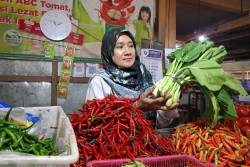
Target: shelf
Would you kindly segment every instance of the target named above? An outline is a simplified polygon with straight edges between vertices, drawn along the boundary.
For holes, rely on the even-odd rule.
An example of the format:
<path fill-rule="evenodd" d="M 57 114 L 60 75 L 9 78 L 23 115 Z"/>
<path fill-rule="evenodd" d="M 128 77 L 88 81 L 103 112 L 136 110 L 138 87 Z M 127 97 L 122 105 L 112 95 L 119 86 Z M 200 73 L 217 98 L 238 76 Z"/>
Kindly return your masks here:
<path fill-rule="evenodd" d="M 250 71 L 235 71 L 231 72 L 226 72 L 227 74 L 239 80 L 250 80 Z"/>

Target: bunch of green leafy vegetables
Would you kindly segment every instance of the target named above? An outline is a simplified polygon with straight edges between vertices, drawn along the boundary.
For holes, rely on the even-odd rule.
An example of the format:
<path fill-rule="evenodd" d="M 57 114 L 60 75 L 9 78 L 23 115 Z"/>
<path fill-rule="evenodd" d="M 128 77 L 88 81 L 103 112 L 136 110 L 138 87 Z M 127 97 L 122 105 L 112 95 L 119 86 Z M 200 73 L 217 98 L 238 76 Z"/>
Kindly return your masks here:
<path fill-rule="evenodd" d="M 173 96 L 166 102 L 166 106 L 170 106 L 173 102 L 179 102 L 179 98 L 181 93 L 181 87 L 186 84 L 191 83 L 195 83 L 204 93 L 209 100 L 211 104 L 206 109 L 206 111 L 202 115 L 203 120 L 212 120 L 212 126 L 215 126 L 221 118 L 230 119 L 237 119 L 237 114 L 233 104 L 232 94 L 237 93 L 243 95 L 247 95 L 247 93 L 238 80 L 226 74 L 221 65 L 222 61 L 223 63 L 224 56 L 228 53 L 223 45 L 215 47 L 213 42 L 208 39 L 198 43 L 192 41 L 186 44 L 180 49 L 175 50 L 175 51 L 168 55 L 169 62 L 165 75 L 161 80 L 156 83 L 156 87 L 153 92 L 153 97 L 165 96 L 166 94 L 170 94 Z"/>

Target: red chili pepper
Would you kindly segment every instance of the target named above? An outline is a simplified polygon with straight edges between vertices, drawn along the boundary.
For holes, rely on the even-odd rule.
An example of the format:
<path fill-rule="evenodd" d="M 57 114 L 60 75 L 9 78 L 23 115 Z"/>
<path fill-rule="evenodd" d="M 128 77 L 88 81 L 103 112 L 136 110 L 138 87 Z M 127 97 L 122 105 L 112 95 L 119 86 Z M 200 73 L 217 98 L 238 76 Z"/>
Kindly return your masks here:
<path fill-rule="evenodd" d="M 210 128 L 208 126 L 203 133 L 202 132 L 201 136 L 205 136 L 205 135 L 208 131 Z"/>
<path fill-rule="evenodd" d="M 145 140 L 143 147 L 144 148 L 148 145 L 149 137 L 149 133 L 145 128 L 144 138 L 144 142 Z"/>
<path fill-rule="evenodd" d="M 120 129 L 122 127 L 127 130 L 131 129 L 126 125 L 120 122 L 119 121 Z"/>
<path fill-rule="evenodd" d="M 239 146 L 238 146 L 229 139 L 225 137 L 224 140 L 231 146 L 237 150 L 240 149 Z"/>
<path fill-rule="evenodd" d="M 225 131 L 235 136 L 239 136 L 238 135 L 237 133 L 232 131 L 227 128 L 220 128 L 220 129 Z"/>
<path fill-rule="evenodd" d="M 220 134 L 221 141 L 222 139 L 223 144 L 227 150 L 230 154 L 234 154 L 233 150 L 232 149 L 227 143 L 224 139 L 225 138 L 221 135 Z"/>
<path fill-rule="evenodd" d="M 215 135 L 211 137 L 211 141 L 214 146 L 218 148 L 220 146 L 218 145 L 217 144 L 215 140 L 216 140 L 217 140 L 216 136 Z M 215 138 L 216 138 L 216 139 L 215 139 Z"/>
<path fill-rule="evenodd" d="M 192 149 L 195 156 L 197 153 L 196 149 L 195 144 L 191 143 L 192 147 Z"/>
<path fill-rule="evenodd" d="M 198 134 L 199 138 L 204 142 L 207 144 L 211 144 L 211 140 L 210 142 L 209 140 L 204 138 L 202 135 Z"/>
<path fill-rule="evenodd" d="M 186 140 L 187 136 L 183 137 L 185 138 L 180 139 L 179 147 L 180 145 L 181 147 Z"/>
<path fill-rule="evenodd" d="M 117 133 L 122 142 L 125 143 L 125 141 L 121 136 L 119 127 L 120 125 L 119 119 L 118 122 Z"/>
<path fill-rule="evenodd" d="M 225 149 L 220 149 L 219 152 L 223 155 L 232 155 L 225 150 Z"/>
<path fill-rule="evenodd" d="M 83 149 L 84 150 L 88 150 L 89 153 L 93 152 L 92 149 L 93 148 L 91 148 L 85 144 L 80 143 L 80 144 Z"/>
<path fill-rule="evenodd" d="M 126 152 L 131 159 L 134 159 L 134 157 L 129 150 L 127 146 L 126 148 L 125 146 Z"/>
<path fill-rule="evenodd" d="M 188 155 L 192 156 L 192 147 L 190 143 L 188 146 Z"/>
<path fill-rule="evenodd" d="M 40 140 L 43 140 L 45 138 L 46 134 L 47 133 L 45 133 Z"/>
<path fill-rule="evenodd" d="M 111 119 L 108 124 L 107 124 L 102 128 L 105 129 L 106 129 L 114 124 L 114 119 Z"/>
<path fill-rule="evenodd" d="M 88 156 L 85 150 L 86 149 L 82 149 L 83 151 L 86 163 L 86 165 L 89 161 Z"/>
<path fill-rule="evenodd" d="M 225 167 L 226 166 L 228 161 L 223 161 L 217 166 L 220 167 Z"/>
<path fill-rule="evenodd" d="M 221 162 L 226 161 L 227 163 L 228 160 L 220 156 L 218 156 L 218 160 L 223 161 Z"/>
<path fill-rule="evenodd" d="M 107 158 L 107 157 L 105 149 L 102 142 L 102 133 L 101 133 L 98 140 L 99 146 L 101 150 L 102 154 L 103 155 L 106 160 Z"/>
<path fill-rule="evenodd" d="M 239 150 L 239 154 L 244 157 L 247 153 L 247 149 L 241 149 L 243 150 Z"/>
<path fill-rule="evenodd" d="M 207 161 L 209 164 L 211 162 L 215 155 L 216 149 L 213 149 Z"/>
<path fill-rule="evenodd" d="M 232 162 L 233 161 L 228 161 L 228 164 L 232 167 L 236 167 L 238 165 Z"/>

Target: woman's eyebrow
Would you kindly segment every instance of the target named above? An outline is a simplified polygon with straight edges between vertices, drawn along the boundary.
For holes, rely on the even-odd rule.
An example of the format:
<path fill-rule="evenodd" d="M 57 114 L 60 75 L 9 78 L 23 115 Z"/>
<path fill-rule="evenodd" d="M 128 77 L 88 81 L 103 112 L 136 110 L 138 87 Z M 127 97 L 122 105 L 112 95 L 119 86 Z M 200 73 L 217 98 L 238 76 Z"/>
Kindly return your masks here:
<path fill-rule="evenodd" d="M 124 44 L 124 42 L 122 40 L 121 42 L 117 42 L 116 45 L 119 44 Z M 128 44 L 134 43 L 133 42 L 133 41 L 129 41 Z"/>

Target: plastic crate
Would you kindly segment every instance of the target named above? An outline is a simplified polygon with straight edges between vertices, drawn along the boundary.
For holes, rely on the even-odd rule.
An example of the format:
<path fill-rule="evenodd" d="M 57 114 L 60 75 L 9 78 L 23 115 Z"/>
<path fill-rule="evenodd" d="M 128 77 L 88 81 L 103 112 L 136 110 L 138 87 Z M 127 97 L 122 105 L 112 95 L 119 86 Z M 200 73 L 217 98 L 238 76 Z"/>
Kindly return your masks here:
<path fill-rule="evenodd" d="M 0 166 L 3 167 L 69 167 L 71 163 L 73 163 L 77 161 L 79 157 L 79 154 L 75 136 L 74 131 L 68 117 L 66 115 L 63 110 L 60 106 L 52 106 L 48 107 L 31 107 L 23 108 L 26 113 L 30 113 L 41 118 L 43 117 L 39 123 L 40 127 L 36 127 L 37 129 L 35 133 L 41 132 L 51 134 L 56 130 L 49 128 L 44 127 L 57 127 L 57 131 L 56 146 L 58 150 L 62 149 L 69 140 L 70 147 L 63 153 L 59 155 L 53 156 L 37 156 L 30 154 L 19 153 L 11 152 L 0 152 Z M 50 119 L 49 125 L 44 125 L 42 119 Z"/>
<path fill-rule="evenodd" d="M 200 161 L 193 157 L 185 155 L 171 155 L 169 156 L 152 157 L 144 158 L 136 158 L 137 161 L 143 162 L 145 166 L 154 167 L 216 167 L 216 166 L 212 164 L 206 165 Z M 116 159 L 114 160 L 97 160 L 91 161 L 87 163 L 86 167 L 119 167 L 123 164 L 126 164 L 132 161 L 129 159 Z"/>

